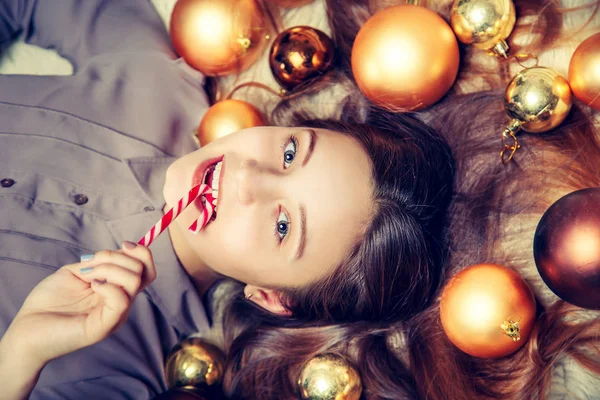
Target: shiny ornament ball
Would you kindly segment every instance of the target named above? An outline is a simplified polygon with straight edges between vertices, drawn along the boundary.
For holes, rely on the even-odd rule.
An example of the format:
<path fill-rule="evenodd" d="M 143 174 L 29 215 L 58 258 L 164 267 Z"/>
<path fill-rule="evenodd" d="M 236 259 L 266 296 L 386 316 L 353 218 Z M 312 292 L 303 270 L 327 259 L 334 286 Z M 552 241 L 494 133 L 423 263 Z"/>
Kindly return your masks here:
<path fill-rule="evenodd" d="M 504 106 L 509 116 L 513 118 L 514 130 L 522 129 L 528 132 L 545 132 L 558 126 L 567 116 L 571 108 L 572 102 L 571 90 L 568 81 L 556 71 L 545 67 L 533 67 L 521 71 L 511 80 L 505 92 Z"/>
<path fill-rule="evenodd" d="M 361 397 L 362 387 L 361 380 L 359 375 L 355 368 L 350 365 L 344 358 L 333 354 L 322 354 L 314 357 L 307 362 L 302 368 L 298 381 L 298 386 L 301 399 L 322 400 L 357 400 Z"/>
<path fill-rule="evenodd" d="M 275 4 L 281 7 L 290 8 L 300 7 L 313 2 L 315 0 L 272 0 Z"/>
<path fill-rule="evenodd" d="M 600 33 L 596 33 L 582 42 L 575 51 L 570 62 L 568 75 L 570 84 L 574 95 L 580 100 L 589 106 L 600 111 Z"/>
<path fill-rule="evenodd" d="M 322 75 L 331 68 L 334 54 L 334 43 L 323 31 L 306 26 L 297 26 L 285 30 L 276 37 L 270 49 L 269 64 L 274 77 L 281 86 L 287 90 L 292 90 L 302 84 L 306 84 L 312 79 Z"/>
<path fill-rule="evenodd" d="M 379 106 L 394 111 L 411 111 L 423 109 L 437 102 L 448 92 L 456 78 L 459 65 L 459 52 L 457 40 L 451 28 L 438 14 L 424 7 L 406 4 L 386 8 L 378 12 L 368 19 L 357 34 L 352 50 L 351 59 L 352 71 L 358 86 L 365 96 Z"/>
<path fill-rule="evenodd" d="M 177 0 L 172 13 L 170 23 L 170 35 L 176 51 L 194 68 L 209 76 L 224 75 L 240 72 L 252 65 L 262 53 L 267 43 L 267 37 L 269 33 L 264 15 L 256 0 Z"/>
<path fill-rule="evenodd" d="M 570 303 L 583 308 L 600 310 L 600 188 L 590 188 L 573 192 L 556 201 L 544 214 L 537 227 L 534 238 L 534 257 L 539 272 L 544 282 L 557 296 Z"/>
<path fill-rule="evenodd" d="M 532 291 L 523 278 L 516 272 L 506 267 L 493 264 L 478 264 L 466 268 L 451 278 L 445 287 L 441 297 L 440 316 L 444 331 L 452 343 L 464 352 L 472 356 L 482 358 L 500 358 L 513 353 L 526 343 L 535 324 L 536 302 Z"/>
<path fill-rule="evenodd" d="M 451 13 L 451 25 L 458 39 L 465 44 L 470 44 L 477 48 L 486 50 L 492 54 L 507 57 L 507 53 L 509 48 L 505 40 L 511 33 L 514 27 L 516 20 L 515 8 L 512 0 L 455 0 L 453 6 Z"/>
<path fill-rule="evenodd" d="M 253 127 L 266 125 L 265 121 L 260 111 L 249 103 L 240 100 L 228 99 L 216 103 L 210 107 L 202 119 L 197 132 L 197 136 L 201 146 L 203 146 L 211 142 L 234 132 Z"/>
<path fill-rule="evenodd" d="M 199 338 L 187 338 L 182 341 L 173 348 L 167 357 L 165 371 L 167 383 L 169 388 L 191 388 L 203 386 L 211 386 L 219 384 L 223 377 L 225 362 L 225 357 L 219 348 Z"/>

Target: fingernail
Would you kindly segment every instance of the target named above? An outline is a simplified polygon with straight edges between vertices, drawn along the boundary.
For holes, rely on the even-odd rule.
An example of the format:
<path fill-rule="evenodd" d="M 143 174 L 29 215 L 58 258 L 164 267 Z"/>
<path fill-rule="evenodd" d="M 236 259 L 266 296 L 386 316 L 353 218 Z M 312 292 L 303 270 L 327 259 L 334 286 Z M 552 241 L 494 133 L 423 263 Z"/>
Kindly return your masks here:
<path fill-rule="evenodd" d="M 134 243 L 129 241 L 124 241 L 123 243 L 123 247 L 127 249 L 131 250 L 137 247 L 137 244 Z"/>
<path fill-rule="evenodd" d="M 86 268 L 81 268 L 80 271 L 81 274 L 86 274 L 92 271 L 93 269 L 93 267 L 84 267 Z"/>
<path fill-rule="evenodd" d="M 102 285 L 106 283 L 106 280 L 100 280 L 94 279 L 91 284 Z"/>
<path fill-rule="evenodd" d="M 81 262 L 90 261 L 94 256 L 94 254 L 85 254 L 80 256 L 80 260 Z"/>

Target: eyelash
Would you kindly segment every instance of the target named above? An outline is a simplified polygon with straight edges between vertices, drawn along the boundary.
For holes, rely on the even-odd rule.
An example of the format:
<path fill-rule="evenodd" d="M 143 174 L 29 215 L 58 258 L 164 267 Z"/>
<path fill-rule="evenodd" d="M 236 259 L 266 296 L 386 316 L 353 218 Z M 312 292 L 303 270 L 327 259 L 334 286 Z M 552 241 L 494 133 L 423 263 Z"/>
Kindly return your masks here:
<path fill-rule="evenodd" d="M 287 213 L 284 212 L 280 206 L 279 213 L 274 225 L 274 235 L 278 242 L 281 243 L 289 233 L 291 223 Z M 298 140 L 294 135 L 290 135 L 283 143 L 281 146 L 281 149 L 284 153 L 284 157 L 283 161 L 285 170 L 285 153 L 286 149 L 290 143 L 293 145 L 294 159 L 289 163 L 291 164 L 295 159 L 298 147 Z M 282 238 L 278 228 L 281 220 L 280 218 L 282 214 L 286 217 L 285 221 L 288 227 L 287 231 L 283 238 Z"/>

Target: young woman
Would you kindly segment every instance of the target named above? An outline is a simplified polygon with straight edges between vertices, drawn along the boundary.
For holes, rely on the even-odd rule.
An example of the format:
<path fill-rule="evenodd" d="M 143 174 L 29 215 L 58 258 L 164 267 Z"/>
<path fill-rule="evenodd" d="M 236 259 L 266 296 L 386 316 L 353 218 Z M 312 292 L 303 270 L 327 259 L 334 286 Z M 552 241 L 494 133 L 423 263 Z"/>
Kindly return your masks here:
<path fill-rule="evenodd" d="M 163 365 L 166 352 L 184 336 L 209 328 L 200 297 L 216 273 L 243 282 L 251 303 L 271 314 L 302 321 L 338 319 L 385 321 L 415 314 L 431 301 L 442 275 L 444 217 L 450 196 L 453 170 L 449 148 L 436 133 L 414 117 L 397 115 L 381 126 L 358 124 L 349 127 L 331 122 L 311 122 L 295 128 L 257 128 L 236 133 L 192 153 L 190 133 L 207 102 L 201 88 L 202 77 L 174 58 L 161 22 L 149 3 L 112 1 L 67 1 L 55 4 L 14 0 L 2 3 L 1 43 L 23 30 L 30 43 L 56 48 L 75 65 L 73 77 L 1 76 L 1 207 L 2 298 L 0 312 L 3 336 L 0 345 L 0 381 L 6 398 L 44 398 L 148 398 L 166 390 Z M 218 196 L 216 219 L 195 237 L 186 230 L 201 211 L 190 206 L 150 250 L 134 244 L 161 216 L 217 163 L 221 171 L 220 181 L 211 183 Z M 345 281 L 343 292 L 326 294 L 319 289 L 336 281 Z M 377 267 L 356 262 L 375 251 L 378 255 Z M 293 294 L 304 302 L 294 309 L 288 299 Z M 365 283 L 357 273 L 357 268 L 372 277 Z M 336 307 L 320 307 L 331 296 Z M 407 285 L 412 275 L 420 277 L 418 283 Z"/>
<path fill-rule="evenodd" d="M 365 398 L 402 398 L 533 397 L 549 378 L 537 372 L 549 367 L 562 350 L 574 351 L 586 337 L 586 326 L 565 327 L 553 313 L 540 318 L 537 337 L 529 343 L 539 360 L 527 360 L 528 348 L 498 362 L 476 361 L 462 355 L 446 342 L 437 322 L 437 295 L 448 267 L 458 269 L 476 261 L 493 261 L 519 266 L 507 256 L 475 253 L 474 235 L 487 229 L 487 209 L 496 210 L 495 196 L 488 197 L 491 174 L 472 175 L 468 142 L 451 123 L 444 135 L 454 143 L 458 164 L 457 193 L 448 222 L 447 212 L 453 193 L 454 161 L 447 142 L 416 117 L 370 109 L 357 92 L 345 104 L 342 121 L 316 120 L 298 113 L 303 107 L 289 104 L 296 118 L 277 123 L 298 128 L 257 128 L 236 133 L 192 153 L 188 136 L 207 101 L 199 88 L 203 78 L 173 59 L 163 30 L 148 4 L 98 1 L 47 6 L 42 3 L 13 2 L 3 27 L 13 27 L 2 39 L 25 26 L 33 43 L 55 47 L 75 62 L 76 74 L 67 78 L 3 77 L 1 118 L 5 124 L 0 161 L 7 174 L 2 200 L 3 295 L 1 321 L 6 331 L 0 343 L 0 376 L 11 397 L 25 397 L 33 387 L 32 398 L 149 398 L 165 389 L 162 365 L 165 353 L 183 336 L 208 328 L 199 295 L 219 273 L 243 283 L 232 291 L 225 322 L 229 363 L 224 387 L 231 396 L 257 399 L 293 397 L 296 372 L 307 358 L 324 351 L 340 352 L 357 364 L 365 387 Z M 137 240 L 158 218 L 202 176 L 206 161 L 215 164 L 222 161 L 216 219 L 195 237 L 185 231 L 199 211 L 190 207 L 152 247 L 152 255 L 144 248 L 126 243 L 116 251 L 122 240 Z M 447 109 L 432 110 L 432 114 L 446 122 L 459 120 L 453 104 Z M 489 98 L 483 95 L 473 100 L 452 100 L 465 111 Z M 480 158 L 488 157 L 489 131 L 481 129 Z M 350 24 L 348 37 L 336 36 L 341 52 L 359 24 Z M 461 199 L 469 196 L 482 201 L 479 207 Z M 484 241 L 484 249 L 493 249 L 496 242 Z M 284 103 L 275 117 L 287 115 Z M 597 363 L 582 357 L 597 372 Z M 329 10 L 345 9 L 332 3 Z M 338 20 L 352 23 L 350 15 Z M 456 248 L 465 249 L 458 260 Z M 339 65 L 347 65 L 348 52 Z M 581 179 L 580 186 L 593 184 Z"/>

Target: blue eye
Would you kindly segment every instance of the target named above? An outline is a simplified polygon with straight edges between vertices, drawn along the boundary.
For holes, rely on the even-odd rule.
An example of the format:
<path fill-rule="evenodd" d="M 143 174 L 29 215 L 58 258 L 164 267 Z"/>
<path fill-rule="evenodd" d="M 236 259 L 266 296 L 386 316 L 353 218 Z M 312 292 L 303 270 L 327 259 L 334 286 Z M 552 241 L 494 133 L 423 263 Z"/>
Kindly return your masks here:
<path fill-rule="evenodd" d="M 289 232 L 290 227 L 290 223 L 289 219 L 283 210 L 280 210 L 280 213 L 277 219 L 275 226 L 275 236 L 281 243 L 285 237 Z"/>
<path fill-rule="evenodd" d="M 288 168 L 291 165 L 295 158 L 297 150 L 297 140 L 292 134 L 285 143 L 283 147 L 284 153 L 284 169 Z"/>

